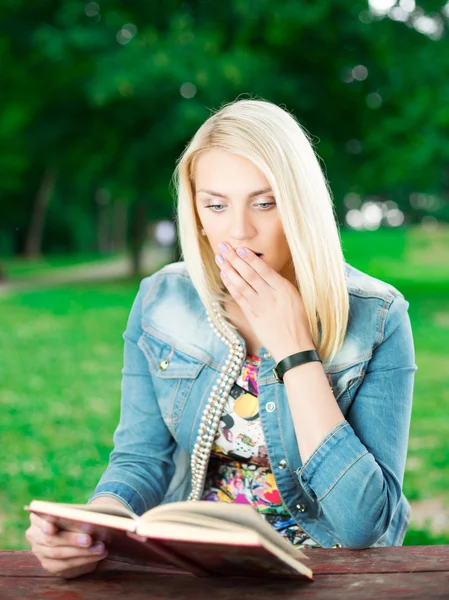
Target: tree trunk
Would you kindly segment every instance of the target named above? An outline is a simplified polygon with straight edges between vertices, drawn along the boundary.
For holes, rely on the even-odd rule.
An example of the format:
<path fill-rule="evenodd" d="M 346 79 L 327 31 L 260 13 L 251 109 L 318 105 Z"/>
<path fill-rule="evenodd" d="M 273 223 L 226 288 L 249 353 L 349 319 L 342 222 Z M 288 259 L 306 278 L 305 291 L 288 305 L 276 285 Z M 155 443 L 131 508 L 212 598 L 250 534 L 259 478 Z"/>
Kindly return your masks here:
<path fill-rule="evenodd" d="M 127 211 L 127 206 L 123 200 L 115 199 L 113 207 L 113 221 L 112 244 L 112 251 L 117 252 L 124 250 L 126 243 L 127 221 L 128 214 Z"/>
<path fill-rule="evenodd" d="M 24 255 L 29 258 L 37 258 L 41 256 L 43 235 L 47 210 L 56 181 L 56 172 L 52 169 L 47 169 L 43 175 L 40 187 L 35 199 L 30 225 L 27 235 L 25 246 Z"/>
<path fill-rule="evenodd" d="M 105 254 L 110 251 L 111 241 L 110 212 L 109 208 L 110 204 L 110 195 L 107 189 L 101 188 L 97 188 L 95 195 L 95 201 L 97 205 L 97 249 L 100 254 Z"/>
<path fill-rule="evenodd" d="M 136 277 L 141 276 L 142 270 L 142 252 L 146 236 L 147 217 L 146 212 L 146 202 L 141 198 L 137 203 L 134 208 L 131 229 L 131 237 L 130 244 L 132 268 L 132 275 Z"/>

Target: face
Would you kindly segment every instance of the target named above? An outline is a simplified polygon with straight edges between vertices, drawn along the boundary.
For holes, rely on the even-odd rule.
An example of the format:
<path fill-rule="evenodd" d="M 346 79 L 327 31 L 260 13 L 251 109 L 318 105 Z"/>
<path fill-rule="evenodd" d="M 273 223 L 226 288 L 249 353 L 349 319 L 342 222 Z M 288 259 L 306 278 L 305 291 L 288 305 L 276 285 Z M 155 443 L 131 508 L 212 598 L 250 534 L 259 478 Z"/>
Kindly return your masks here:
<path fill-rule="evenodd" d="M 248 159 L 219 149 L 212 149 L 205 152 L 198 158 L 195 176 L 195 198 L 198 214 L 214 254 L 219 253 L 218 244 L 225 241 L 236 250 L 243 245 L 254 252 L 263 254 L 263 259 L 275 270 L 290 281 L 295 284 L 295 277 L 290 253 L 276 205 L 276 200 L 267 180 L 260 170 Z"/>

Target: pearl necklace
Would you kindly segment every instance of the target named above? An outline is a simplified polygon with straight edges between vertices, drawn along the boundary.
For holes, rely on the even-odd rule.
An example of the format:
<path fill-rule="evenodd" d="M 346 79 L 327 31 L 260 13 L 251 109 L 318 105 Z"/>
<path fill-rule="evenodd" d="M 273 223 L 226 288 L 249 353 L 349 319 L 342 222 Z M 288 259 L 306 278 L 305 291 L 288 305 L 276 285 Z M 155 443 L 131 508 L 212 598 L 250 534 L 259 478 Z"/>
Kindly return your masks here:
<path fill-rule="evenodd" d="M 245 352 L 237 335 L 225 323 L 218 309 L 218 302 L 212 302 L 212 308 L 222 329 L 228 336 L 223 335 L 215 326 L 210 316 L 207 317 L 210 326 L 214 332 L 230 349 L 228 358 L 223 366 L 219 377 L 213 387 L 202 416 L 198 434 L 191 458 L 192 484 L 192 490 L 187 500 L 196 501 L 200 499 L 206 474 L 210 454 L 223 410 L 233 384 L 241 369 L 245 356 Z"/>

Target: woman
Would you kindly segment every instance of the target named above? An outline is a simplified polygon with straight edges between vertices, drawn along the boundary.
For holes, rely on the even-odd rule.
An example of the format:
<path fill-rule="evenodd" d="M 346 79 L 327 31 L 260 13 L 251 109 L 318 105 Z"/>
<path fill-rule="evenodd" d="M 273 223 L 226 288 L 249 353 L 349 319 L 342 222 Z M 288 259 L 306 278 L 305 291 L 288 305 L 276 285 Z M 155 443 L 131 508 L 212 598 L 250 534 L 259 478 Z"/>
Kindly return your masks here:
<path fill-rule="evenodd" d="M 140 514 L 161 502 L 202 500 L 249 503 L 294 545 L 357 548 L 402 544 L 411 510 L 402 492 L 415 371 L 413 342 L 406 302 L 398 290 L 345 264 L 327 184 L 308 138 L 291 114 L 266 101 L 244 100 L 226 106 L 203 123 L 183 154 L 176 170 L 179 233 L 184 262 L 170 264 L 142 281 L 125 332 L 121 416 L 110 461 L 89 502 L 123 505 Z M 69 578 L 92 570 L 108 551 L 89 537 L 71 533 L 59 532 L 33 514 L 27 536 L 45 569 Z"/>

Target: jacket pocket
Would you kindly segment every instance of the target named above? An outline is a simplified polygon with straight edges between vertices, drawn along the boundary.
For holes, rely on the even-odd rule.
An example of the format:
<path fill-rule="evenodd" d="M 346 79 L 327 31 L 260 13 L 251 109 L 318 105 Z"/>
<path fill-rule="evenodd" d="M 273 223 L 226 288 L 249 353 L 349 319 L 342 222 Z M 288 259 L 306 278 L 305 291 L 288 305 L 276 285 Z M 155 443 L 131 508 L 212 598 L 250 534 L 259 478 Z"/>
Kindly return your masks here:
<path fill-rule="evenodd" d="M 171 345 L 144 331 L 137 344 L 147 359 L 149 371 L 152 377 L 153 385 L 162 416 L 169 427 L 178 423 L 184 407 L 195 381 L 206 364 Z"/>
<path fill-rule="evenodd" d="M 327 375 L 331 378 L 334 396 L 344 416 L 345 416 L 351 405 L 352 401 L 359 386 L 363 380 L 365 364 L 366 362 L 362 361 L 339 370 L 333 370 Z"/>

